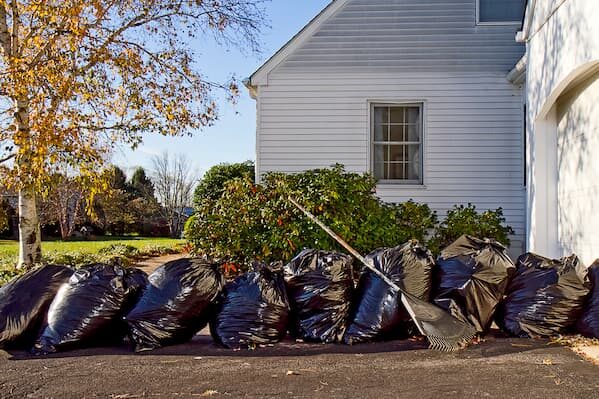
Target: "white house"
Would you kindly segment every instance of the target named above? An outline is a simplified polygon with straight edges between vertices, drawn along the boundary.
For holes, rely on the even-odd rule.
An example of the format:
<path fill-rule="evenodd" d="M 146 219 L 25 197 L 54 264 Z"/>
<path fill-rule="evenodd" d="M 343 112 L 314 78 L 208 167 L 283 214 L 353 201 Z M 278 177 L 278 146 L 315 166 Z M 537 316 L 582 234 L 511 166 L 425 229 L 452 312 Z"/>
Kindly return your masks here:
<path fill-rule="evenodd" d="M 527 128 L 528 153 L 527 228 L 527 245 L 530 250 L 556 257 L 576 252 L 588 265 L 599 255 L 599 0 L 529 0 L 522 31 L 518 35 L 519 41 L 526 43 L 526 56 L 517 69 L 526 77 L 526 99 L 528 111 Z"/>
<path fill-rule="evenodd" d="M 411 199 L 427 203 L 442 215 L 455 204 L 473 203 L 480 209 L 503 208 L 507 221 L 516 231 L 512 241 L 512 254 L 523 252 L 526 227 L 526 188 L 523 81 L 523 63 L 513 69 L 525 53 L 525 46 L 514 39 L 521 27 L 526 0 L 335 0 L 249 78 L 247 85 L 257 104 L 257 175 L 270 171 L 295 172 L 342 162 L 350 171 L 371 172 L 380 180 L 376 192 L 384 201 L 396 202 Z"/>

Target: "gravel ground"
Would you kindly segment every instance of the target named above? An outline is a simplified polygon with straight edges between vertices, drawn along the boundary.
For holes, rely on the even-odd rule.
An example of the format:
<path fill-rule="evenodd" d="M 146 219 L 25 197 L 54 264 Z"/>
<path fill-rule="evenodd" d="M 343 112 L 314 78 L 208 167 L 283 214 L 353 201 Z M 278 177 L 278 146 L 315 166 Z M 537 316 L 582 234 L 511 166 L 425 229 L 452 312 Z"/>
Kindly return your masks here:
<path fill-rule="evenodd" d="M 273 347 L 236 351 L 225 350 L 214 345 L 208 335 L 197 335 L 192 342 L 142 354 L 132 354 L 128 347 L 102 348 L 74 351 L 42 358 L 32 356 L 24 352 L 0 352 L 0 394 L 2 398 L 172 398 L 214 397 L 251 398 L 435 398 L 599 398 L 599 368 L 584 360 L 567 347 L 542 341 L 520 339 L 492 338 L 458 353 L 447 354 L 426 350 L 424 342 L 400 341 L 353 346 L 308 344 L 286 341 Z"/>

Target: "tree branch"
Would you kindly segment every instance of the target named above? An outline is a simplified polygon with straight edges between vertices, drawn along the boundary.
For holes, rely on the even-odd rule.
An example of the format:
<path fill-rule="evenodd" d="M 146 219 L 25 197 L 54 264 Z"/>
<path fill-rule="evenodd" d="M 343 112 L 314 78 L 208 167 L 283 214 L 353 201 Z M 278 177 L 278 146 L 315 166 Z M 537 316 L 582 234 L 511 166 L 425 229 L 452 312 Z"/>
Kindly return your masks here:
<path fill-rule="evenodd" d="M 28 65 L 29 68 L 34 68 L 38 63 L 41 59 L 44 54 L 55 44 L 59 37 L 63 35 L 68 32 L 63 28 L 66 21 L 66 17 L 65 16 L 60 25 L 57 29 L 55 33 L 38 52 L 33 58 L 31 62 Z"/>
<path fill-rule="evenodd" d="M 5 162 L 16 157 L 16 153 L 12 153 L 14 154 L 10 154 L 2 158 L 0 158 L 0 164 Z"/>

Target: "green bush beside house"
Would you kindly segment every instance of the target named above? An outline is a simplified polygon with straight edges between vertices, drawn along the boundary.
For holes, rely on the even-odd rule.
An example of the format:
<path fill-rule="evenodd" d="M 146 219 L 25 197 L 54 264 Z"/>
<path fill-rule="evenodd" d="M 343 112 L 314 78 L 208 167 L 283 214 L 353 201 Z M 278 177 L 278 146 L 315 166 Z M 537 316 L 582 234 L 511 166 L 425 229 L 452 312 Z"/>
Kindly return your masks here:
<path fill-rule="evenodd" d="M 346 172 L 342 165 L 336 165 L 330 168 L 311 170 L 295 174 L 271 173 L 264 175 L 261 184 L 256 184 L 249 175 L 234 178 L 224 183 L 219 181 L 223 188 L 219 196 L 203 195 L 201 201 L 196 201 L 195 213 L 186 225 L 185 234 L 198 253 L 240 265 L 243 271 L 254 261 L 270 262 L 275 261 L 287 261 L 302 248 L 311 247 L 327 250 L 340 250 L 338 245 L 287 201 L 287 196 L 292 196 L 339 234 L 360 252 L 365 254 L 379 247 L 397 245 L 411 239 L 418 239 L 436 252 L 464 233 L 493 238 L 509 246 L 509 234 L 513 232 L 509 226 L 504 226 L 505 220 L 501 209 L 478 213 L 473 205 L 454 207 L 440 224 L 436 214 L 428 205 L 409 201 L 398 204 L 384 203 L 374 195 L 377 183 L 371 175 Z M 221 176 L 222 170 L 227 165 L 219 165 Z"/>

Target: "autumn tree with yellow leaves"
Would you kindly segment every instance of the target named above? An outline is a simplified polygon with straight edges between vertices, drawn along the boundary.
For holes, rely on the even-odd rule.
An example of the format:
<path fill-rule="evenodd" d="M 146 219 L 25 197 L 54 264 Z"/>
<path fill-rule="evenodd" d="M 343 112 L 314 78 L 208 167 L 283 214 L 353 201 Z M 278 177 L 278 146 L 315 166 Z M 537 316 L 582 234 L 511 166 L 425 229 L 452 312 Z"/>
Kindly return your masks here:
<path fill-rule="evenodd" d="M 189 45 L 193 39 L 214 40 L 223 45 L 232 45 L 250 52 L 258 50 L 258 36 L 265 23 L 261 0 L 0 0 L 0 159 L 2 179 L 19 192 L 20 267 L 28 267 L 40 260 L 40 232 L 36 201 L 44 192 L 56 166 L 71 168 L 94 183 L 96 191 L 102 186 L 99 173 L 117 142 L 135 147 L 141 142 L 143 134 L 151 132 L 169 136 L 180 136 L 210 124 L 217 118 L 216 105 L 211 94 L 220 89 L 234 99 L 238 90 L 235 81 L 215 83 L 205 79 L 200 72 L 201 60 Z"/>

